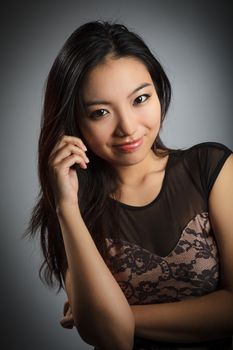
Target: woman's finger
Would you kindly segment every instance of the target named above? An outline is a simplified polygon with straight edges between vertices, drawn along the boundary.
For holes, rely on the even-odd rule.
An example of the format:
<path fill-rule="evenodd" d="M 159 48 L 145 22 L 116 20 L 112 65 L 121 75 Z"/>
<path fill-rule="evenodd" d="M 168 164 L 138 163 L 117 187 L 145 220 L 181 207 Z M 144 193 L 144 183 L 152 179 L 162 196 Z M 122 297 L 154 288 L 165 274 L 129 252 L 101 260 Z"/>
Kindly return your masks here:
<path fill-rule="evenodd" d="M 54 166 L 62 160 L 72 154 L 76 154 L 80 156 L 84 159 L 84 161 L 88 163 L 89 161 L 89 160 L 85 153 L 81 148 L 71 144 L 63 146 L 59 150 L 59 154 L 58 151 L 54 154 L 54 158 L 52 162 L 53 167 Z"/>
<path fill-rule="evenodd" d="M 63 315 L 65 316 L 67 312 L 70 307 L 69 301 L 67 301 L 69 300 L 65 301 L 63 308 Z"/>
<path fill-rule="evenodd" d="M 69 302 L 69 300 L 66 300 L 63 307 L 63 314 L 64 316 L 60 321 L 61 326 L 65 328 L 73 328 L 74 324 L 74 321 L 71 308 Z"/>
<path fill-rule="evenodd" d="M 62 141 L 66 142 L 70 142 L 75 144 L 76 145 L 80 147 L 85 151 L 87 151 L 87 149 L 85 145 L 81 139 L 77 137 L 66 135 L 64 135 L 62 139 Z"/>
<path fill-rule="evenodd" d="M 82 168 L 87 168 L 86 161 L 84 161 L 82 157 L 77 155 L 73 153 L 69 156 L 68 156 L 61 161 L 57 164 L 52 166 L 53 170 L 54 173 L 58 172 L 65 170 L 69 168 L 75 164 L 79 164 Z"/>
<path fill-rule="evenodd" d="M 73 328 L 75 324 L 74 325 L 74 320 L 71 314 L 70 316 L 66 316 L 61 319 L 60 318 L 60 323 L 62 327 L 67 328 Z"/>
<path fill-rule="evenodd" d="M 68 145 L 66 144 L 70 143 L 79 147 L 84 151 L 85 151 L 86 153 L 87 149 L 85 145 L 81 139 L 79 138 L 66 135 L 62 136 L 54 147 L 50 155 L 52 158 L 54 154 L 65 145 Z"/>

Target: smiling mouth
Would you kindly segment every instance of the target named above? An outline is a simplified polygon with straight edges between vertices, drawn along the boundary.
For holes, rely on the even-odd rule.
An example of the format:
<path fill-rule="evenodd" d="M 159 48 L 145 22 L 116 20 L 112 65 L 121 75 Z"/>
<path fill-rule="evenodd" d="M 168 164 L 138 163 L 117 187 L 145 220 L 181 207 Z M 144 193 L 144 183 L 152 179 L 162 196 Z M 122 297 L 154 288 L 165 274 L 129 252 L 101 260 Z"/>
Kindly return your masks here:
<path fill-rule="evenodd" d="M 116 147 L 118 147 L 132 144 L 136 143 L 141 140 L 142 136 L 141 138 L 134 140 L 130 140 L 124 143 L 113 145 Z"/>
<path fill-rule="evenodd" d="M 113 146 L 115 147 L 121 151 L 124 152 L 131 152 L 135 150 L 140 147 L 143 142 L 143 137 L 140 138 L 140 139 L 126 143 L 118 145 Z"/>

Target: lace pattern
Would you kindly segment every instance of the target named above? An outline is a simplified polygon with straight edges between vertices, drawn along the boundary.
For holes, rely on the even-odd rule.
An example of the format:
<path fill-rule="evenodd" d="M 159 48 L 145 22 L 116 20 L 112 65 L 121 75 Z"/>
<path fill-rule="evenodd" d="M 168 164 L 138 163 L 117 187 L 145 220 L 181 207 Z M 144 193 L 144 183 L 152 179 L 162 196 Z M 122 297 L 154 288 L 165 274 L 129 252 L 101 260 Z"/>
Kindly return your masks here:
<path fill-rule="evenodd" d="M 216 243 L 210 227 L 208 212 L 204 212 L 195 216 L 187 225 L 183 230 L 179 240 L 175 247 L 167 256 L 163 257 L 157 255 L 135 244 L 120 239 L 106 238 L 106 242 L 108 249 L 109 258 L 106 262 L 108 266 L 121 288 L 130 304 L 148 304 L 179 301 L 198 296 L 204 295 L 217 289 L 219 277 L 219 261 Z"/>

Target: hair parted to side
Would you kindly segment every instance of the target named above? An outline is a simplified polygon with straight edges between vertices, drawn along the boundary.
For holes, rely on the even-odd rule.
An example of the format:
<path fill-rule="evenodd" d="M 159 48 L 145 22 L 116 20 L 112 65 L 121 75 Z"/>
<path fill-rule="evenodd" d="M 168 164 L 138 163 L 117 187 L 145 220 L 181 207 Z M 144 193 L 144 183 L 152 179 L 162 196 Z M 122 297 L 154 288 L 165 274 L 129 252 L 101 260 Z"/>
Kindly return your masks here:
<path fill-rule="evenodd" d="M 40 187 L 36 203 L 32 210 L 30 219 L 23 237 L 33 238 L 38 231 L 44 260 L 39 270 L 39 278 L 52 288 L 57 281 L 59 287 L 57 293 L 64 287 L 64 276 L 68 265 L 61 231 L 56 212 L 55 203 L 48 173 L 48 158 L 55 145 L 63 134 L 83 138 L 79 126 L 79 122 L 85 112 L 83 103 L 82 88 L 86 78 L 91 69 L 104 61 L 106 57 L 110 55 L 116 58 L 129 56 L 136 57 L 144 63 L 150 74 L 157 92 L 161 106 L 161 126 L 164 119 L 170 103 L 171 95 L 171 87 L 168 79 L 161 65 L 151 52 L 142 39 L 138 35 L 127 29 L 126 25 L 105 21 L 96 20 L 83 24 L 71 34 L 58 54 L 52 66 L 47 79 L 38 145 L 38 174 Z M 87 169 L 83 170 L 79 167 L 75 166 L 78 175 L 79 183 L 78 199 L 82 216 L 93 239 L 102 257 L 107 258 L 105 239 L 107 232 L 119 232 L 118 219 L 118 202 L 110 200 L 110 193 L 117 200 L 118 177 L 112 166 L 89 150 L 87 154 L 91 161 Z M 165 146 L 158 135 L 154 142 L 152 149 L 159 156 L 164 156 L 174 150 Z M 158 149 L 164 150 L 164 154 L 159 153 Z"/>

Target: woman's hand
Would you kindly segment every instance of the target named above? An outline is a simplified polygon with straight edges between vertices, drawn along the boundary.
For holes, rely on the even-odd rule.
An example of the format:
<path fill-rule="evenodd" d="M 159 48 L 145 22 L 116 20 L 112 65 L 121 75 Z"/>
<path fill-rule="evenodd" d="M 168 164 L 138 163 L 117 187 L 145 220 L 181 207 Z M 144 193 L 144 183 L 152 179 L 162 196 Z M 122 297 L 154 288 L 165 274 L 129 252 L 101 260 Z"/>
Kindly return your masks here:
<path fill-rule="evenodd" d="M 63 312 L 64 317 L 61 320 L 60 318 L 60 323 L 63 328 L 67 328 L 72 329 L 74 325 L 75 326 L 73 317 L 70 305 L 68 300 L 64 303 Z"/>
<path fill-rule="evenodd" d="M 50 181 L 54 192 L 56 206 L 61 203 L 77 204 L 78 198 L 77 194 L 78 192 L 78 179 L 76 170 L 71 168 L 74 164 L 79 164 L 80 168 L 86 169 L 89 160 L 84 152 L 87 150 L 84 144 L 80 138 L 71 136 L 64 135 L 55 146 L 50 155 L 48 160 Z"/>

